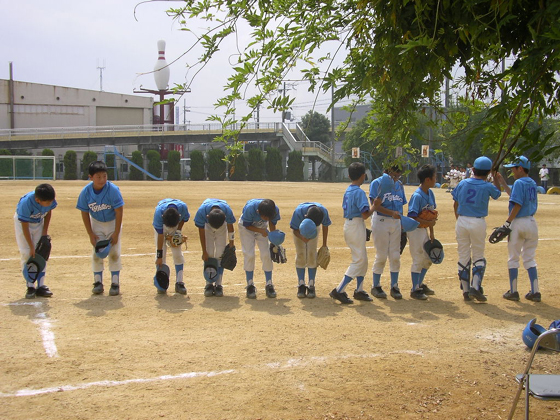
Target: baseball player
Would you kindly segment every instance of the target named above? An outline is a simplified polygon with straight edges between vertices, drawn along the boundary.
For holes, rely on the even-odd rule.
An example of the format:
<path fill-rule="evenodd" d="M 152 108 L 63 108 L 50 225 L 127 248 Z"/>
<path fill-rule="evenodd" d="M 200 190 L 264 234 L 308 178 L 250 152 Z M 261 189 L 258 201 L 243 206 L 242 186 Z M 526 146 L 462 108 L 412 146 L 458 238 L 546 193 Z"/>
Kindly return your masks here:
<path fill-rule="evenodd" d="M 523 264 L 528 273 L 531 289 L 524 297 L 534 302 L 541 302 L 541 296 L 538 282 L 537 267 L 535 257 L 538 240 L 538 228 L 534 215 L 538 208 L 537 193 L 537 186 L 534 180 L 529 177 L 530 162 L 525 156 L 521 156 L 512 163 L 503 166 L 506 168 L 510 168 L 515 181 L 511 189 L 500 174 L 496 173 L 499 182 L 510 197 L 509 204 L 509 215 L 503 226 L 511 229 L 508 242 L 508 252 L 509 256 L 508 263 L 510 288 L 503 296 L 506 300 L 519 301 L 519 294 L 517 290 L 517 284 L 520 255 L 523 260 Z"/>
<path fill-rule="evenodd" d="M 230 207 L 226 201 L 217 199 L 206 199 L 202 204 L 195 215 L 194 222 L 199 232 L 199 237 L 202 249 L 202 260 L 206 262 L 210 258 L 215 258 L 220 261 L 225 248 L 229 244 L 232 248 L 234 245 L 234 224 L 236 220 Z M 217 276 L 214 282 L 207 282 L 205 288 L 204 295 L 208 297 L 211 296 L 223 297 L 223 287 L 222 283 L 224 268 L 218 265 Z"/>
<path fill-rule="evenodd" d="M 273 263 L 269 252 L 268 233 L 276 230 L 276 225 L 280 218 L 279 210 L 273 200 L 267 199 L 251 199 L 245 204 L 238 224 L 241 243 L 244 256 L 244 268 L 246 275 L 247 286 L 246 291 L 247 298 L 252 299 L 256 299 L 256 288 L 253 281 L 255 262 L 255 247 L 258 246 L 266 283 L 265 289 L 267 297 L 272 298 L 276 298 L 276 292 L 272 280 L 272 275 Z"/>
<path fill-rule="evenodd" d="M 110 240 L 111 246 L 109 253 L 109 267 L 111 274 L 111 284 L 109 295 L 114 296 L 119 295 L 120 291 L 119 277 L 122 266 L 120 253 L 121 249 L 120 237 L 123 217 L 124 202 L 118 186 L 107 180 L 107 167 L 103 161 L 94 161 L 88 167 L 88 177 L 90 181 L 83 189 L 78 198 L 76 208 L 81 211 L 82 220 L 93 248 L 92 253 L 92 265 L 94 280 L 92 294 L 102 294 L 104 290 L 103 283 L 103 259 L 98 257 L 95 252 L 96 243 L 100 240 Z"/>
<path fill-rule="evenodd" d="M 321 204 L 314 202 L 306 202 L 298 205 L 293 213 L 290 225 L 293 232 L 293 237 L 296 250 L 296 259 L 295 263 L 298 280 L 298 287 L 297 298 L 313 298 L 316 296 L 315 289 L 315 280 L 317 268 L 318 227 L 322 225 L 322 246 L 327 247 L 328 231 L 328 227 L 332 224 L 327 209 Z M 305 269 L 307 266 L 309 279 L 307 287 L 305 281 Z"/>
<path fill-rule="evenodd" d="M 159 267 L 166 262 L 167 243 L 166 238 L 172 235 L 178 230 L 182 230 L 183 224 L 191 218 L 187 206 L 183 201 L 177 199 L 167 198 L 158 202 L 154 212 L 153 225 L 155 232 L 156 256 L 156 266 Z M 176 275 L 175 292 L 180 294 L 187 295 L 187 290 L 183 281 L 184 258 L 182 248 L 179 244 L 179 246 L 170 246 L 173 257 Z M 158 293 L 165 293 L 165 292 L 158 289 Z"/>
<path fill-rule="evenodd" d="M 492 168 L 492 162 L 488 157 L 482 156 L 474 160 L 473 177 L 464 179 L 453 191 L 452 195 L 454 202 L 454 211 L 456 219 L 456 237 L 458 245 L 458 273 L 464 300 L 469 301 L 473 298 L 479 301 L 487 301 L 483 293 L 482 284 L 487 262 L 484 256 L 486 233 L 486 222 L 485 218 L 488 214 L 489 198 L 498 199 L 501 195 L 498 183 L 494 177 L 495 186 L 486 180 Z M 472 281 L 470 272 L 471 268 L 472 262 Z"/>
<path fill-rule="evenodd" d="M 432 262 L 424 250 L 424 244 L 429 240 L 434 241 L 434 230 L 435 220 L 430 221 L 420 218 L 423 209 L 436 210 L 435 196 L 431 190 L 435 185 L 436 181 L 436 169 L 433 165 L 425 164 L 418 170 L 417 175 L 420 181 L 420 185 L 411 196 L 408 206 L 408 216 L 428 227 L 424 228 L 420 227 L 407 233 L 412 260 L 411 272 L 412 286 L 410 296 L 415 299 L 422 300 L 426 300 L 428 295 L 436 294 L 428 286 L 424 284 L 424 278 Z"/>
<path fill-rule="evenodd" d="M 20 198 L 14 216 L 14 221 L 16 241 L 20 252 L 22 270 L 30 257 L 35 257 L 35 252 L 36 246 L 42 236 L 47 235 L 53 209 L 57 207 L 57 203 L 55 199 L 55 189 L 49 184 L 40 184 L 33 191 L 26 194 Z M 38 285 L 26 279 L 27 287 L 26 298 L 30 299 L 37 296 L 42 297 L 51 297 L 53 294 L 45 284 L 46 266 L 39 274 L 36 280 Z"/>
<path fill-rule="evenodd" d="M 386 299 L 387 295 L 381 286 L 380 281 L 387 259 L 389 259 L 390 267 L 391 288 L 390 293 L 394 299 L 403 299 L 398 284 L 400 261 L 401 225 L 400 219 L 403 211 L 403 205 L 407 203 L 402 182 L 399 181 L 402 171 L 397 165 L 385 171 L 395 181 L 392 190 L 380 197 L 379 193 L 382 176 L 371 182 L 369 197 L 375 211 L 371 219 L 371 226 L 376 254 L 372 270 L 373 274 L 373 284 L 371 292 L 374 297 Z"/>
<path fill-rule="evenodd" d="M 363 289 L 363 283 L 368 265 L 368 259 L 366 247 L 366 233 L 365 220 L 370 217 L 374 210 L 368 203 L 367 195 L 361 188 L 366 176 L 365 167 L 361 162 L 353 162 L 348 169 L 348 174 L 352 182 L 344 194 L 342 206 L 344 214 L 345 222 L 343 230 L 344 234 L 344 238 L 351 252 L 352 257 L 352 261 L 345 274 L 340 284 L 330 292 L 330 296 L 344 304 L 349 304 L 353 303 L 344 290 L 349 283 L 356 277 L 357 286 L 353 296 L 356 300 L 371 301 L 372 299 Z"/>

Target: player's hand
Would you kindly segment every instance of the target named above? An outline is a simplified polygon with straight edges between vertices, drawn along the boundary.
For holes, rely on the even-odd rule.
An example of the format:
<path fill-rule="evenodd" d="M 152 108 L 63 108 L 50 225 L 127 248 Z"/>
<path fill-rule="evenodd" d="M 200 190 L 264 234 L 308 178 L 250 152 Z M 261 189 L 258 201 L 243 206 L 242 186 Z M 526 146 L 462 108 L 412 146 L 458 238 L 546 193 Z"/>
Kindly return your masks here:
<path fill-rule="evenodd" d="M 113 245 L 113 246 L 117 244 L 118 240 L 118 234 L 113 233 L 110 238 L 111 245 Z"/>
<path fill-rule="evenodd" d="M 93 233 L 89 236 L 90 240 L 90 243 L 95 247 L 98 240 L 98 237 L 94 234 Z"/>
<path fill-rule="evenodd" d="M 163 263 L 162 258 L 157 258 L 155 262 L 157 268 L 159 268 Z"/>
<path fill-rule="evenodd" d="M 30 258 L 34 258 L 35 256 L 35 249 L 36 248 L 32 247 L 30 249 Z"/>
<path fill-rule="evenodd" d="M 261 229 L 261 232 L 262 236 L 267 237 L 268 237 L 268 233 L 269 233 L 267 229 Z"/>
<path fill-rule="evenodd" d="M 401 219 L 401 216 L 399 212 L 397 211 L 393 211 L 392 218 L 397 219 Z"/>
<path fill-rule="evenodd" d="M 209 257 L 208 253 L 206 252 L 208 251 L 203 251 L 202 255 L 202 259 L 203 261 L 207 261 Z"/>

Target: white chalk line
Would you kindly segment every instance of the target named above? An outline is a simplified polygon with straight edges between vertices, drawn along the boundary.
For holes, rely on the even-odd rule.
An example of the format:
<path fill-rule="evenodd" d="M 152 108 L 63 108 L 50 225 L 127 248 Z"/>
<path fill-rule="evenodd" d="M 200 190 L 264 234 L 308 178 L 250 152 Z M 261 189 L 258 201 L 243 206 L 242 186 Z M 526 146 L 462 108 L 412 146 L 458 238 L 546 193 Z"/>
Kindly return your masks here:
<path fill-rule="evenodd" d="M 50 259 L 76 259 L 91 258 L 91 255 L 73 255 L 69 256 L 50 256 Z M 138 253 L 134 254 L 121 254 L 121 257 L 138 257 L 155 256 L 155 253 Z M 20 261 L 20 257 L 16 258 L 0 258 L 0 262 Z M 560 238 L 539 238 L 539 241 L 559 241 Z M 348 250 L 348 247 L 329 247 L 330 250 Z M 186 250 L 188 251 L 182 251 L 187 254 L 199 254 L 202 252 L 198 250 L 194 251 Z M 443 243 L 443 245 L 448 246 L 457 246 L 457 243 L 452 242 L 450 243 Z M 368 249 L 374 249 L 373 245 L 365 247 Z M 288 251 L 295 249 L 289 248 L 284 248 Z"/>
<path fill-rule="evenodd" d="M 125 386 L 131 384 L 143 384 L 201 377 L 213 377 L 224 375 L 239 373 L 245 370 L 256 369 L 260 370 L 269 369 L 288 369 L 305 367 L 310 365 L 317 364 L 326 363 L 338 360 L 376 358 L 396 354 L 402 354 L 423 356 L 422 352 L 411 350 L 403 350 L 401 351 L 395 351 L 384 354 L 378 353 L 374 353 L 358 355 L 353 354 L 328 357 L 315 356 L 309 357 L 292 358 L 282 362 L 267 363 L 238 369 L 232 369 L 217 371 L 187 372 L 174 375 L 165 375 L 149 378 L 138 378 L 119 381 L 108 380 L 92 382 L 74 385 L 69 384 L 51 387 L 35 389 L 22 389 L 9 393 L 4 393 L 0 392 L 0 398 L 32 396 L 60 392 L 64 392 L 82 390 L 94 387 L 108 387 Z"/>
<path fill-rule="evenodd" d="M 57 348 L 55 341 L 55 336 L 52 330 L 52 323 L 48 318 L 46 312 L 38 312 L 32 322 L 37 325 L 42 338 L 43 346 L 48 357 L 58 357 L 58 353 Z M 4 306 L 33 306 L 38 309 L 42 307 L 42 302 L 17 302 L 15 303 L 1 304 Z"/>

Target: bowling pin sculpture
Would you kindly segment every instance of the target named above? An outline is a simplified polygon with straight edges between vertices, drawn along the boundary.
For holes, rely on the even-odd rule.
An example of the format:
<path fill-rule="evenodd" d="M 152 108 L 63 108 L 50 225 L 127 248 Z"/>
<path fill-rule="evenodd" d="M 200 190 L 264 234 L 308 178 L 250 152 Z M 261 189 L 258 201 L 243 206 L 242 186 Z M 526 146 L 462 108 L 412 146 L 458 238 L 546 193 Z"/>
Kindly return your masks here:
<path fill-rule="evenodd" d="M 157 42 L 158 50 L 158 59 L 154 67 L 154 77 L 158 90 L 162 91 L 167 89 L 169 83 L 170 73 L 170 69 L 167 65 L 165 57 L 165 48 L 166 44 L 164 40 L 160 40 Z"/>

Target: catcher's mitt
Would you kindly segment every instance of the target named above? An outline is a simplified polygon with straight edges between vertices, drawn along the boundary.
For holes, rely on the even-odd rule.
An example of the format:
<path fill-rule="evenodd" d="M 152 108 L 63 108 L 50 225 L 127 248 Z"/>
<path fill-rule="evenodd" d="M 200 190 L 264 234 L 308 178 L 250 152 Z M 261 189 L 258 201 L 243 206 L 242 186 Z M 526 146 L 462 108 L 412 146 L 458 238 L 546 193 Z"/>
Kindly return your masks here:
<path fill-rule="evenodd" d="M 236 249 L 235 246 L 231 246 L 228 244 L 225 248 L 223 253 L 221 257 L 221 267 L 224 267 L 223 268 L 231 271 L 236 267 L 237 261 L 236 252 L 235 254 Z"/>
<path fill-rule="evenodd" d="M 51 240 L 50 236 L 46 235 L 42 235 L 36 246 L 35 253 L 40 255 L 47 261 L 49 258 L 51 250 Z"/>
<path fill-rule="evenodd" d="M 326 270 L 330 262 L 330 252 L 328 248 L 329 247 L 323 246 L 319 249 L 317 256 L 317 265 Z"/>
<path fill-rule="evenodd" d="M 270 246 L 270 255 L 273 262 L 282 264 L 287 262 L 287 260 L 285 250 L 281 245 L 275 245 L 271 243 Z"/>
<path fill-rule="evenodd" d="M 407 237 L 407 233 L 403 231 L 402 233 L 401 231 L 400 249 L 401 256 L 406 246 L 408 241 Z"/>
<path fill-rule="evenodd" d="M 185 249 L 187 249 L 187 237 L 183 235 L 181 231 L 177 229 L 174 233 L 166 235 L 166 241 L 168 246 L 173 247 L 180 247 L 184 242 L 185 246 Z"/>
<path fill-rule="evenodd" d="M 508 237 L 511 232 L 510 223 L 506 222 L 505 224 L 500 227 L 496 227 L 493 231 L 489 238 L 489 243 L 493 244 L 497 243 Z"/>
<path fill-rule="evenodd" d="M 438 212 L 437 210 L 429 209 L 424 209 L 418 216 L 419 219 L 422 219 L 428 221 L 437 220 L 438 216 Z M 418 227 L 419 228 L 425 228 L 429 226 L 423 223 L 421 221 Z"/>

